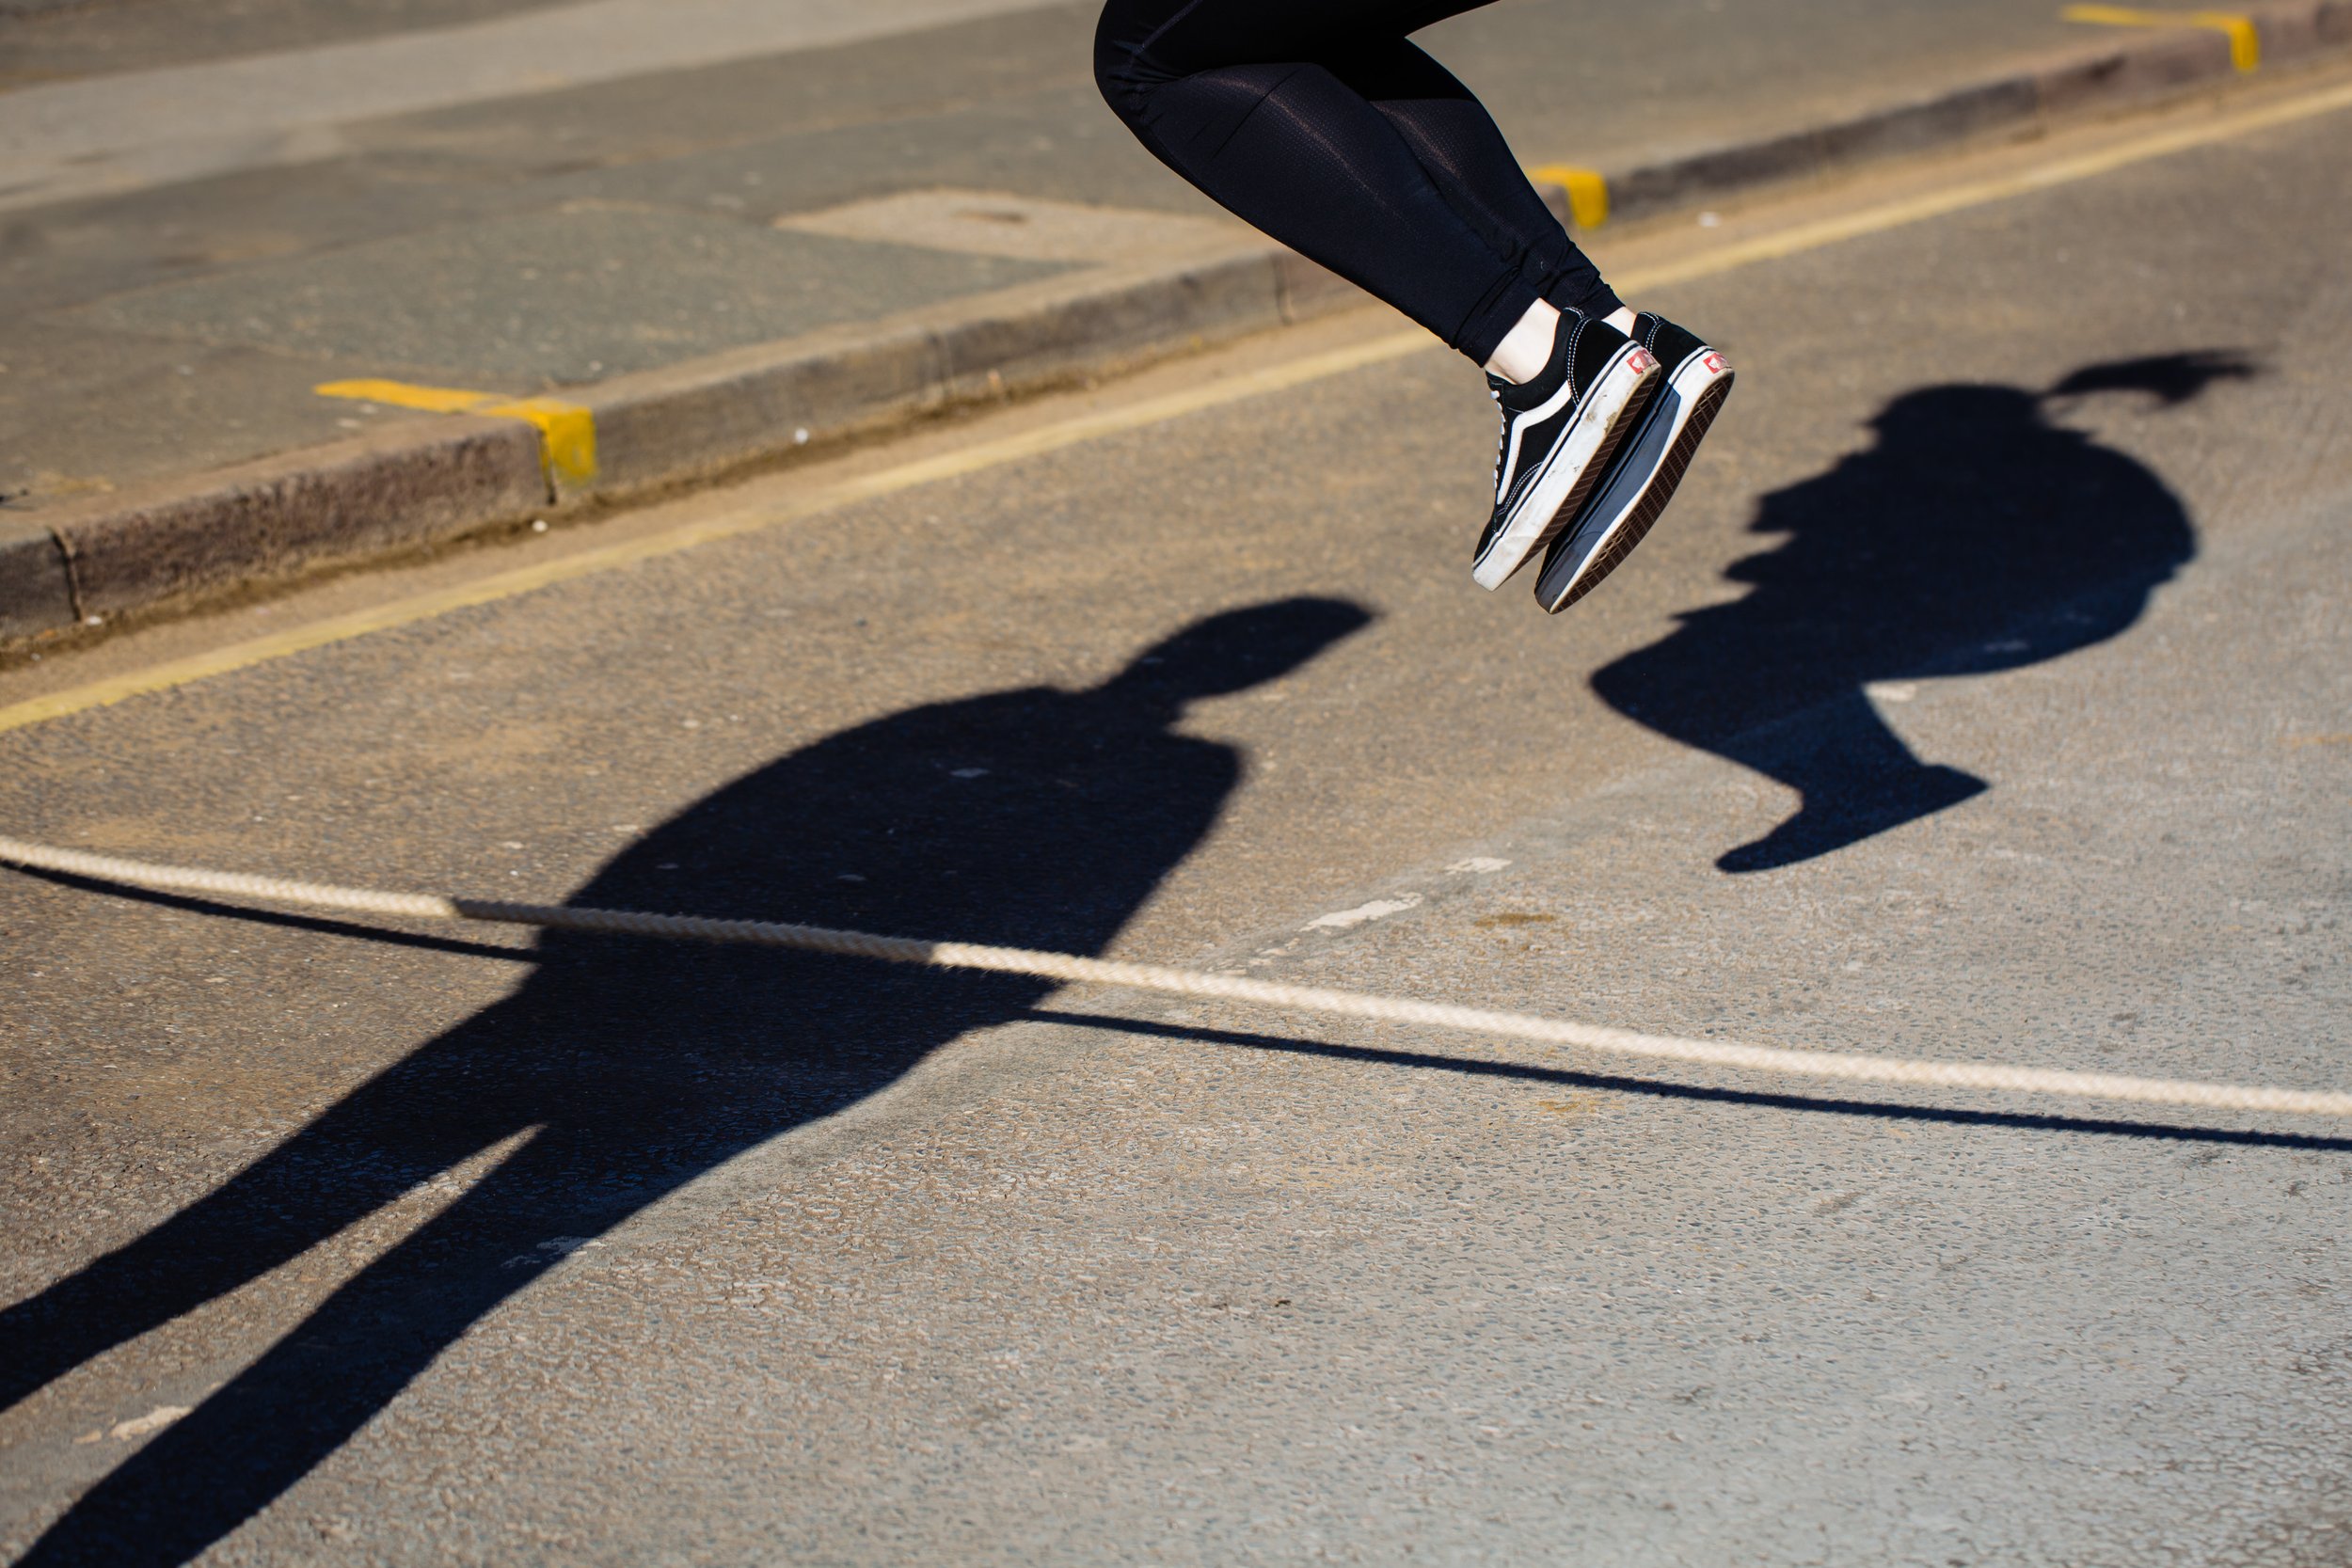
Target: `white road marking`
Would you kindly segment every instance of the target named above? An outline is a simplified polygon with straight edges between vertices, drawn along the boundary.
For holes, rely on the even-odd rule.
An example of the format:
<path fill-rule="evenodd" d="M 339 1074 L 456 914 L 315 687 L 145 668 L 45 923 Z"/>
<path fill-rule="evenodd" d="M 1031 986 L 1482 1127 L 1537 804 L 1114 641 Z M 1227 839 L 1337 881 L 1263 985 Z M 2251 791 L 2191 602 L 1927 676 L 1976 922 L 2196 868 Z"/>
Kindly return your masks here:
<path fill-rule="evenodd" d="M 159 1405 L 144 1416 L 119 1422 L 109 1429 L 108 1435 L 118 1439 L 141 1437 L 167 1428 L 190 1413 L 192 1407 Z"/>
<path fill-rule="evenodd" d="M 1394 898 L 1375 900 L 1350 910 L 1324 914 L 1310 922 L 1303 929 L 1343 929 L 1398 913 L 1415 907 L 1422 901 L 1422 895 L 1408 894 Z"/>

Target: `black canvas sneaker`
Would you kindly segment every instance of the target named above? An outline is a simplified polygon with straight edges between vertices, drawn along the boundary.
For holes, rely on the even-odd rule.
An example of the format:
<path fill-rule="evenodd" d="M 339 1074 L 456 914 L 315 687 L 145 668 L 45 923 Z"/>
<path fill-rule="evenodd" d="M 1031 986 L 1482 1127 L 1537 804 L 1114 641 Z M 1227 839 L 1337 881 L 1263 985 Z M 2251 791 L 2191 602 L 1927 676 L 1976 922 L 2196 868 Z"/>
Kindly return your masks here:
<path fill-rule="evenodd" d="M 1541 374 L 1520 386 L 1488 375 L 1489 388 L 1502 414 L 1493 513 L 1474 554 L 1473 579 L 1489 591 L 1499 587 L 1581 512 L 1636 416 L 1661 378 L 1653 354 L 1606 322 L 1568 309 L 1561 314 L 1550 361 Z"/>
<path fill-rule="evenodd" d="M 1720 353 L 1680 326 L 1646 311 L 1637 316 L 1633 338 L 1655 356 L 1663 369 L 1662 387 L 1631 422 L 1610 470 L 1582 514 L 1561 532 L 1548 553 L 1534 590 L 1543 609 L 1555 614 L 1590 591 L 1639 544 L 1671 499 L 1692 458 L 1733 387 L 1734 373 Z"/>

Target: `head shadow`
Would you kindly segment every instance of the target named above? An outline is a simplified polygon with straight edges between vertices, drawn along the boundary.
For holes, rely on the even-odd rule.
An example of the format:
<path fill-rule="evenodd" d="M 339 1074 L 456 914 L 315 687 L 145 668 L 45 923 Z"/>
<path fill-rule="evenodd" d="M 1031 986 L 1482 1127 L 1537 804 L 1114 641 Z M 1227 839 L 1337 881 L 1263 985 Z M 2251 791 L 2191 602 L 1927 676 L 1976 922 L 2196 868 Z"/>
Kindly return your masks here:
<path fill-rule="evenodd" d="M 1055 986 L 1018 976 L 923 970 L 778 950 L 636 942 L 545 931 L 529 952 L 495 952 L 532 965 L 515 992 L 408 1053 L 228 1182 L 128 1244 L 0 1314 L 0 1409 L 127 1339 L 241 1287 L 470 1156 L 511 1138 L 519 1143 L 469 1191 L 339 1288 L 265 1354 L 93 1486 L 35 1544 L 23 1562 L 183 1563 L 307 1475 L 458 1336 L 560 1258 L 727 1159 L 879 1092 L 945 1042 L 1026 1015 Z M 800 921 L 887 933 L 1098 954 L 1216 823 L 1242 770 L 1234 748 L 1175 732 L 1188 704 L 1278 680 L 1371 622 L 1368 610 L 1342 600 L 1295 597 L 1195 622 L 1089 689 L 1023 688 L 907 709 L 818 740 L 707 795 L 614 857 L 572 895 L 577 905 Z"/>
<path fill-rule="evenodd" d="M 2143 393 L 2163 409 L 2188 404 L 2215 383 L 2258 373 L 2240 354 L 2189 352 L 2082 367 L 2042 392 L 2001 385 L 1947 384 L 1902 393 L 1870 421 L 1876 441 L 1826 472 L 1763 498 L 1751 531 L 1782 537 L 1773 548 L 1733 563 L 1724 576 L 1752 589 L 1740 599 L 1683 613 L 1670 635 L 1596 672 L 1592 688 L 1616 709 L 1666 736 L 1760 772 L 1800 793 L 1799 810 L 1761 838 L 1723 852 L 1716 864 L 1732 874 L 1773 869 L 1826 854 L 1982 793 L 1985 780 L 1918 758 L 1883 719 L 1867 689 L 1875 684 L 2019 668 L 2114 638 L 2139 618 L 2153 592 L 2196 554 L 2196 531 L 2183 504 L 2147 467 L 2050 418 L 2053 404 L 2099 394 Z"/>

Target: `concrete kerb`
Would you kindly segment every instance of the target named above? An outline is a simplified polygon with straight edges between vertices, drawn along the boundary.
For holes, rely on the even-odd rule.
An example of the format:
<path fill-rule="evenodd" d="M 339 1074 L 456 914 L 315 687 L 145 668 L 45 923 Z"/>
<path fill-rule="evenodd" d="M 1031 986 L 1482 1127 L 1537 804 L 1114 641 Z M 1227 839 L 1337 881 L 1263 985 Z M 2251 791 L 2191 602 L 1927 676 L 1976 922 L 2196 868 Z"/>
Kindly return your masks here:
<path fill-rule="evenodd" d="M 1095 266 L 1006 291 L 600 383 L 567 394 L 594 416 L 597 462 L 593 479 L 553 479 L 543 469 L 537 431 L 521 421 L 460 415 L 408 421 L 363 438 L 284 453 L 207 474 L 149 484 L 34 515 L 0 519 L 0 646 L 56 635 L 85 621 L 209 595 L 324 564 L 508 527 L 533 516 L 703 480 L 955 404 L 1038 388 L 1306 319 L 1362 298 L 1354 289 L 1302 258 L 1237 230 L 1232 243 L 1158 261 Z M 2199 29 L 2126 35 L 2067 51 L 2004 76 L 1853 119 L 1606 174 L 1615 214 L 1639 216 L 1883 156 L 1969 139 L 2225 79 L 2234 72 L 2226 38 Z M 2285 0 L 2252 10 L 2267 61 L 2352 42 L 2352 0 Z"/>
<path fill-rule="evenodd" d="M 2232 76 L 2235 71 L 2228 38 L 2211 28 L 2184 25 L 2181 29 L 2126 34 L 2087 40 L 1995 78 L 1957 87 L 1915 102 L 1887 105 L 1852 118 L 1740 144 L 1704 149 L 1604 174 L 1614 215 L 1636 216 L 1669 211 L 1754 187 L 2107 108 L 2120 108 Z M 2352 40 L 2352 0 L 2286 0 L 2244 10 L 2255 24 L 2265 62 L 2289 60 Z"/>
<path fill-rule="evenodd" d="M 557 482 L 559 503 L 614 499 L 742 468 L 806 440 L 834 439 L 958 404 L 986 400 L 1292 323 L 1361 296 L 1320 268 L 1238 231 L 1232 245 L 1163 266 L 1107 265 L 960 301 L 601 383 L 576 395 L 593 416 L 597 433 L 597 466 L 593 479 Z"/>
<path fill-rule="evenodd" d="M 537 430 L 516 420 L 454 417 L 399 425 L 358 438 L 267 458 L 187 480 L 159 482 L 93 499 L 46 517 L 56 550 L 60 585 L 73 621 L 104 618 L 226 585 L 294 573 L 313 563 L 426 543 L 545 507 L 547 497 Z"/>
<path fill-rule="evenodd" d="M 67 578 L 65 559 L 58 539 L 50 529 L 23 519 L 0 517 L 0 641 L 21 639 L 56 626 L 71 625 L 77 619 Z"/>
<path fill-rule="evenodd" d="M 428 544 L 737 471 L 806 442 L 833 441 L 957 404 L 986 401 L 1299 321 L 1362 297 L 1324 269 L 1236 228 L 1233 242 L 1153 267 L 1119 263 L 600 383 L 571 394 L 595 420 L 596 472 L 576 480 L 546 471 L 537 431 L 523 421 L 461 414 L 408 420 L 361 438 L 284 453 L 191 478 L 153 482 L 8 523 L 0 537 L 0 639 L 18 642 L 84 623 L 296 575 L 318 564 Z"/>

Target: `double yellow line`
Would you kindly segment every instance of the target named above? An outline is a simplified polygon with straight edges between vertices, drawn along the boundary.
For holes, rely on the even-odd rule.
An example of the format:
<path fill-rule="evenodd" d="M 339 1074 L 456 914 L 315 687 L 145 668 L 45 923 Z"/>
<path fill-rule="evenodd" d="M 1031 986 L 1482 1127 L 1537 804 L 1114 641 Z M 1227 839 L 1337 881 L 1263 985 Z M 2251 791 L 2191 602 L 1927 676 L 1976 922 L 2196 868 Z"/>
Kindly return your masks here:
<path fill-rule="evenodd" d="M 699 521 L 260 637 L 0 708 L 0 734 L 340 642 L 824 514 L 849 505 L 991 469 L 1101 438 L 1320 380 L 1438 346 L 1417 328 L 1089 414 L 819 486 L 777 506 Z M 2152 160 L 2352 108 L 2352 84 L 2343 84 L 2146 135 L 2094 151 L 1888 202 L 1720 246 L 1687 261 L 1624 274 L 1613 280 L 1626 292 L 1651 291 L 1816 249 L 1979 205 L 2039 192 Z"/>

